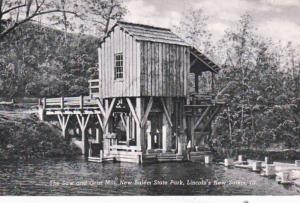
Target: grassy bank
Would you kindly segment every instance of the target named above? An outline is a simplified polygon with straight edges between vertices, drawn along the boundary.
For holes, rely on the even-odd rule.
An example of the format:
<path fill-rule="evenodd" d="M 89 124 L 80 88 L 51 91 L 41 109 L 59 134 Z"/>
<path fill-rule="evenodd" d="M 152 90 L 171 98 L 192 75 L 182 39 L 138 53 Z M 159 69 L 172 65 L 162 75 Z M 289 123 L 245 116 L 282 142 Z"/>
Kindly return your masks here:
<path fill-rule="evenodd" d="M 71 157 L 79 154 L 80 152 L 76 147 L 65 142 L 58 129 L 52 126 L 47 123 L 39 121 L 36 117 L 32 115 L 19 113 L 14 111 L 2 111 L 0 114 L 0 160 L 21 160 L 25 160 L 46 157 L 58 157 L 62 156 Z"/>

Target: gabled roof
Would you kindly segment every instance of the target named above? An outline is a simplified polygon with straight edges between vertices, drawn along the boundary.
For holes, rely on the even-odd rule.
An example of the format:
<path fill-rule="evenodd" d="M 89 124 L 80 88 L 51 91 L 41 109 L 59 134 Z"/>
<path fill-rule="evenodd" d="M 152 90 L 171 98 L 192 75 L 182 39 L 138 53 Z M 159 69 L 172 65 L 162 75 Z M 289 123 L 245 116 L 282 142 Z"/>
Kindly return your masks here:
<path fill-rule="evenodd" d="M 191 46 L 171 31 L 170 29 L 152 26 L 148 25 L 133 23 L 122 21 L 118 21 L 111 29 L 109 33 L 114 30 L 115 27 L 118 26 L 122 29 L 127 33 L 132 36 L 138 41 L 149 41 L 156 42 L 186 46 Z"/>
<path fill-rule="evenodd" d="M 194 47 L 193 47 L 175 34 L 169 29 L 153 26 L 147 25 L 128 22 L 122 21 L 118 21 L 110 30 L 101 43 L 105 41 L 105 38 L 107 38 L 117 25 L 123 30 L 128 34 L 138 41 L 147 41 L 178 45 L 190 47 L 191 56 L 199 61 L 191 68 L 198 72 L 210 71 L 216 73 L 220 70 L 220 67 L 213 62 Z"/>

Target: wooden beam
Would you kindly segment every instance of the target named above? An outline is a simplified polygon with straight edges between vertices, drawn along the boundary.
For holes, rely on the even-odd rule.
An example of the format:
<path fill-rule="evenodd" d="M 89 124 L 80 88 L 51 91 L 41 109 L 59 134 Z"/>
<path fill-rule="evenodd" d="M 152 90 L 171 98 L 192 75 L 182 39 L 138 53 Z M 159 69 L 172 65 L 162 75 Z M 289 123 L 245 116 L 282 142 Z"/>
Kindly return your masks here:
<path fill-rule="evenodd" d="M 83 109 L 84 105 L 84 102 L 82 94 L 79 98 L 80 109 Z"/>
<path fill-rule="evenodd" d="M 88 114 L 88 115 L 84 124 L 84 129 L 86 129 L 89 119 L 91 115 L 92 114 Z"/>
<path fill-rule="evenodd" d="M 144 115 L 141 122 L 141 123 L 142 128 L 145 124 L 148 118 L 148 116 L 151 110 L 153 103 L 153 97 L 150 97 L 150 99 L 147 105 L 147 107 Z"/>
<path fill-rule="evenodd" d="M 203 129 L 203 130 L 208 126 L 219 111 L 221 108 L 221 106 L 218 106 L 213 112 L 211 115 L 211 116 L 208 121 L 204 124 Z"/>
<path fill-rule="evenodd" d="M 60 103 L 61 109 L 64 109 L 64 97 L 61 97 L 61 105 Z"/>
<path fill-rule="evenodd" d="M 64 127 L 66 130 L 67 125 L 69 121 L 70 115 L 67 115 L 67 117 L 65 121 Z M 63 118 L 64 118 L 64 117 L 63 116 Z"/>
<path fill-rule="evenodd" d="M 79 125 L 82 130 L 83 127 L 82 120 L 80 119 L 79 114 L 76 114 L 76 117 L 78 121 Z M 82 116 L 82 115 L 81 114 L 81 116 Z"/>
<path fill-rule="evenodd" d="M 129 106 L 131 112 L 137 125 L 141 126 L 140 121 L 140 120 L 137 115 L 135 110 L 130 99 L 131 98 L 126 98 L 126 100 Z"/>
<path fill-rule="evenodd" d="M 123 113 L 120 114 L 120 115 L 122 123 L 124 127 L 125 129 L 126 127 L 126 122 L 124 118 Z"/>
<path fill-rule="evenodd" d="M 103 122 L 100 116 L 100 114 L 96 114 L 97 117 L 101 128 L 104 132 L 104 130 Z"/>
<path fill-rule="evenodd" d="M 199 76 L 196 72 L 195 74 L 195 92 L 198 93 L 199 93 Z"/>
<path fill-rule="evenodd" d="M 113 99 L 107 111 L 106 112 L 104 119 L 104 126 L 103 124 L 104 128 L 106 127 L 111 114 L 113 108 L 116 100 L 116 98 L 113 98 Z"/>
<path fill-rule="evenodd" d="M 163 108 L 164 112 L 166 116 L 170 126 L 173 127 L 173 124 L 170 116 L 168 111 L 167 107 L 163 98 L 160 98 Z"/>
<path fill-rule="evenodd" d="M 99 98 L 97 98 L 97 102 L 99 107 L 102 114 L 105 115 L 105 113 L 106 115 L 105 110 L 102 103 L 101 102 Z"/>
<path fill-rule="evenodd" d="M 63 127 L 63 124 L 61 116 L 63 116 L 61 114 L 57 114 L 58 119 L 62 130 Z"/>
<path fill-rule="evenodd" d="M 81 129 L 83 132 L 86 128 L 90 117 L 90 114 L 88 114 L 88 115 L 85 120 L 84 114 L 83 116 L 81 113 L 80 117 L 81 115 L 81 120 L 78 114 L 76 114 L 77 119 L 79 123 Z"/>
<path fill-rule="evenodd" d="M 197 120 L 195 125 L 194 126 L 195 130 L 203 120 L 205 116 L 206 116 L 210 109 L 210 106 L 208 106 L 204 111 L 198 120 Z"/>

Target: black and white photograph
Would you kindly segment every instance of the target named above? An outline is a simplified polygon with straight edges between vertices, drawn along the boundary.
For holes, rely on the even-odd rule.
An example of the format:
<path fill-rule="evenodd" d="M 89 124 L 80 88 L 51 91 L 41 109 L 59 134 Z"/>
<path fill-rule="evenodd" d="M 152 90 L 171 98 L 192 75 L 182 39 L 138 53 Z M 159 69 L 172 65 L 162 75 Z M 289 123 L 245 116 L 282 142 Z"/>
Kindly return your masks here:
<path fill-rule="evenodd" d="M 184 201 L 192 203 L 217 203 L 221 202 L 244 203 L 276 202 L 288 201 L 279 196 L 295 197 L 288 202 L 294 202 L 300 194 L 300 0 L 0 0 L 0 197 L 33 196 L 139 196 L 159 196 L 164 203 L 181 202 L 180 197 L 194 196 Z M 160 199 L 139 199 L 135 202 L 154 202 Z M 180 199 L 164 199 L 165 196 L 174 196 Z M 275 195 L 274 199 L 254 199 L 270 197 Z"/>

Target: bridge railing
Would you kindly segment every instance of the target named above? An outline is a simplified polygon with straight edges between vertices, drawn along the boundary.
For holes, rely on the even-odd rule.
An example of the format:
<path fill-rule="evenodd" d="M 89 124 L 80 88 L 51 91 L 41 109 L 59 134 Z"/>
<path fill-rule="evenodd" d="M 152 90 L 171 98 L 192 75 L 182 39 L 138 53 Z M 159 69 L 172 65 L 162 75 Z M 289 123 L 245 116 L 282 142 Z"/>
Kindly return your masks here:
<path fill-rule="evenodd" d="M 89 91 L 90 95 L 94 95 L 99 94 L 99 90 L 100 86 L 99 79 L 95 79 L 87 81 L 89 82 Z"/>
<path fill-rule="evenodd" d="M 39 104 L 43 109 L 47 110 L 51 110 L 58 109 L 56 110 L 69 109 L 79 109 L 94 108 L 98 108 L 98 104 L 97 99 L 90 96 L 81 96 L 77 97 L 69 97 L 49 98 L 44 98 L 40 100 Z"/>

